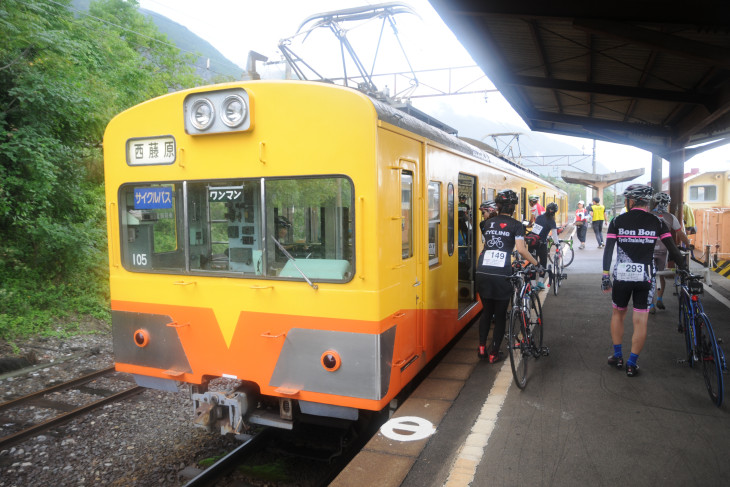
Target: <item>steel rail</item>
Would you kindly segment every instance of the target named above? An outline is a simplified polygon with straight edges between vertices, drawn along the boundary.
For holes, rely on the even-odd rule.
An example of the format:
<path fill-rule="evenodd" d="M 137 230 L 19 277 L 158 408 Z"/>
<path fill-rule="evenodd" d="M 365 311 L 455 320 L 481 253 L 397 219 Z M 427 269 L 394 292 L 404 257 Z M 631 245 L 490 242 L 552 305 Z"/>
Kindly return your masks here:
<path fill-rule="evenodd" d="M 0 404 L 0 411 L 14 407 L 40 397 L 46 394 L 59 390 L 69 389 L 77 385 L 89 382 L 99 377 L 113 373 L 116 369 L 112 366 L 66 382 L 55 385 L 51 387 L 16 398 L 4 403 Z"/>
<path fill-rule="evenodd" d="M 27 438 L 35 435 L 52 427 L 63 423 L 76 417 L 87 413 L 105 404 L 123 399 L 128 396 L 142 392 L 145 388 L 138 386 L 134 387 L 107 397 L 56 417 L 34 426 L 7 436 L 0 438 L 0 448 L 14 445 Z"/>
<path fill-rule="evenodd" d="M 250 438 L 228 454 L 206 469 L 200 474 L 189 481 L 184 487 L 203 487 L 215 485 L 215 482 L 221 477 L 237 466 L 242 460 L 256 451 L 255 448 L 261 443 L 268 438 L 273 431 L 273 428 L 265 428 Z"/>

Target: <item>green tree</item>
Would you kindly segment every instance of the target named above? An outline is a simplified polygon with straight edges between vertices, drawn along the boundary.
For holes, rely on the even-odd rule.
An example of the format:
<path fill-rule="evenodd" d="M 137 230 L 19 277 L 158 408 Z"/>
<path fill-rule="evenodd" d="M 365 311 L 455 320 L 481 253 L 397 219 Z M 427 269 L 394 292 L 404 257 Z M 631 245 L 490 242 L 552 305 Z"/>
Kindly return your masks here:
<path fill-rule="evenodd" d="M 105 126 L 116 113 L 152 97 L 200 83 L 193 70 L 190 57 L 181 55 L 138 10 L 135 1 L 103 0 L 91 4 L 89 15 L 77 14 L 68 8 L 70 0 L 3 0 L 0 4 L 0 336 L 6 337 L 47 327 L 56 316 L 72 313 L 104 313 L 106 309 L 106 240 L 101 143 Z"/>

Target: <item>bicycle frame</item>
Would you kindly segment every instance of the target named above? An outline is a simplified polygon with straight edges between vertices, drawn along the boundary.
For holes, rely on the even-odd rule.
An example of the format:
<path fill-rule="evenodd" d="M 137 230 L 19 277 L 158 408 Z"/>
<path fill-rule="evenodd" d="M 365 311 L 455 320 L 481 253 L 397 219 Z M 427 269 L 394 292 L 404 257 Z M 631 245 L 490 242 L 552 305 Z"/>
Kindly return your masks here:
<path fill-rule="evenodd" d="M 542 346 L 543 336 L 541 305 L 538 296 L 532 292 L 532 286 L 531 279 L 533 270 L 515 269 L 514 274 L 508 278 L 513 286 L 512 305 L 508 330 L 508 349 L 510 357 L 510 362 L 515 382 L 518 388 L 523 389 L 527 382 L 527 360 L 531 357 L 538 358 L 549 354 L 549 349 Z"/>
<path fill-rule="evenodd" d="M 700 297 L 701 289 L 692 291 L 691 286 L 696 286 L 701 283 L 698 276 L 678 271 L 674 278 L 679 302 L 679 320 L 685 336 L 685 343 L 687 351 L 687 361 L 691 368 L 697 363 L 701 364 L 706 387 L 712 401 L 718 407 L 722 405 L 724 389 L 723 372 L 727 369 L 724 352 L 717 342 L 712 325 L 706 314 Z"/>

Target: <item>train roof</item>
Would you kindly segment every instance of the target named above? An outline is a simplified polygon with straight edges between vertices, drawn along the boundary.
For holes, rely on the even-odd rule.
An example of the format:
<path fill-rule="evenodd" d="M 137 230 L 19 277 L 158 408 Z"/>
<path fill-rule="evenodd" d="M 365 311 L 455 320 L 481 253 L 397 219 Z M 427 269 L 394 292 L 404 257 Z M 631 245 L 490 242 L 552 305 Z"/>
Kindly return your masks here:
<path fill-rule="evenodd" d="M 372 102 L 377 112 L 379 119 L 391 124 L 435 141 L 467 155 L 499 167 L 513 173 L 523 173 L 559 189 L 545 180 L 536 172 L 526 168 L 505 157 L 495 153 L 490 153 L 444 131 L 438 126 L 419 119 L 399 108 L 371 97 Z M 445 124 L 439 124 L 447 127 Z"/>

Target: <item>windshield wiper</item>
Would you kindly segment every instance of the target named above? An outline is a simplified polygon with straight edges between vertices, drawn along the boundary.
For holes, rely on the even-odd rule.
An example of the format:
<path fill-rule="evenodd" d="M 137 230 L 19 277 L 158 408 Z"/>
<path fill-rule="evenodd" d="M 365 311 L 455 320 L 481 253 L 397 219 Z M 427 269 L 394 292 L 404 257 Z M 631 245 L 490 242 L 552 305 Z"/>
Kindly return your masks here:
<path fill-rule="evenodd" d="M 318 285 L 314 284 L 310 280 L 300 268 L 296 264 L 295 259 L 283 246 L 272 234 L 272 239 L 285 256 L 290 260 L 297 271 L 301 274 L 304 279 L 314 290 L 318 290 Z"/>

